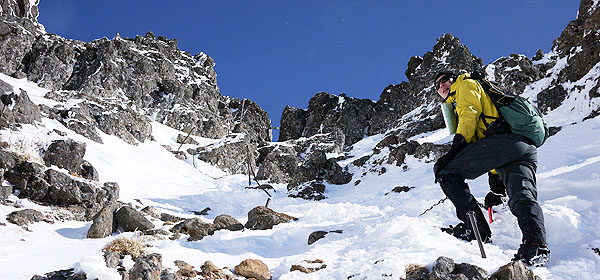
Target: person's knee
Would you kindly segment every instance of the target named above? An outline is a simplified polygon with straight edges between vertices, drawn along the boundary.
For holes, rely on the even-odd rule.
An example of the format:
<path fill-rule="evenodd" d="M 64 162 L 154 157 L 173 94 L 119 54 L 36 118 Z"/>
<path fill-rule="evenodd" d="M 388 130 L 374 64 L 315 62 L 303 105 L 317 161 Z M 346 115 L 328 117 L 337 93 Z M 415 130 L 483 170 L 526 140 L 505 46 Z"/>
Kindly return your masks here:
<path fill-rule="evenodd" d="M 517 216 L 517 217 L 523 214 L 523 213 L 530 212 L 528 209 L 532 207 L 530 206 L 537 203 L 537 201 L 530 196 L 525 195 L 521 195 L 521 196 L 515 198 L 511 198 L 509 201 L 509 207 L 513 215 Z"/>

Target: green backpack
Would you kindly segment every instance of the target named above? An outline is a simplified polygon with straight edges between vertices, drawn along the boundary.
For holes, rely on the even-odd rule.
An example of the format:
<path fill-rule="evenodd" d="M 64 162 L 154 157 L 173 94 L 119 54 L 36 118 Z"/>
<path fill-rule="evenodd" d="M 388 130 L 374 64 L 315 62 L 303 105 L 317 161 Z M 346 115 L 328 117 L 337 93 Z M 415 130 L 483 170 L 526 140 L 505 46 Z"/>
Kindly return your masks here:
<path fill-rule="evenodd" d="M 528 100 L 520 96 L 506 93 L 496 85 L 486 79 L 480 73 L 473 73 L 470 78 L 478 81 L 490 98 L 498 110 L 501 118 L 505 120 L 513 133 L 524 136 L 531 140 L 536 147 L 540 147 L 549 136 L 548 126 L 541 116 L 536 107 L 531 104 Z M 483 117 L 491 118 L 488 115 Z"/>

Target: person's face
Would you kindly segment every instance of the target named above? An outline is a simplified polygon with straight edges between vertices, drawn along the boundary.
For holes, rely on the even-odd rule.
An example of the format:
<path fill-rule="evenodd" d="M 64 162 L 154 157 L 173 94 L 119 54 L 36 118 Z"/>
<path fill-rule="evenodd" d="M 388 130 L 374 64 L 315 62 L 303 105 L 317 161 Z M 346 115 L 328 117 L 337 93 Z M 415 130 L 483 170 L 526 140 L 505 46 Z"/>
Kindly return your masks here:
<path fill-rule="evenodd" d="M 436 80 L 435 85 L 436 85 L 438 94 L 443 98 L 446 99 L 450 92 L 450 88 L 453 82 L 453 78 L 449 75 L 445 75 L 440 77 Z"/>

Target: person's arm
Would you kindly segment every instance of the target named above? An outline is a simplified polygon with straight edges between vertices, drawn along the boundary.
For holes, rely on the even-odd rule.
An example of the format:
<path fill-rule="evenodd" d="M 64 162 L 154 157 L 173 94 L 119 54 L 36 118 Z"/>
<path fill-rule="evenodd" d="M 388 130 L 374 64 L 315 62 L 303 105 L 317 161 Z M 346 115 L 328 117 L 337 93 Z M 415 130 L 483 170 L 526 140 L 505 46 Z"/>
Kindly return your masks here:
<path fill-rule="evenodd" d="M 476 135 L 476 130 L 480 115 L 482 111 L 482 106 L 481 101 L 483 89 L 481 87 L 475 80 L 463 80 L 460 84 L 457 90 L 457 105 L 456 109 L 459 121 L 457 129 L 457 133 L 462 135 L 468 143 L 474 142 Z"/>

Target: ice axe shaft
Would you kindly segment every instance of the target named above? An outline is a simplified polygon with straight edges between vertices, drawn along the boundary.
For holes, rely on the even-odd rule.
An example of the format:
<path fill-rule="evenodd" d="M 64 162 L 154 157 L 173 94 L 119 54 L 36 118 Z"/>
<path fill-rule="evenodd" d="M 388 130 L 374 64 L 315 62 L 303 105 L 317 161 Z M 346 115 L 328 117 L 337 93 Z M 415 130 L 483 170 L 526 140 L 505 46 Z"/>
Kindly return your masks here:
<path fill-rule="evenodd" d="M 486 256 L 481 238 L 481 237 L 476 221 L 475 213 L 474 211 L 471 211 L 467 212 L 467 216 L 468 216 L 470 221 L 472 230 L 473 230 L 479 246 L 482 258 L 486 258 Z"/>

